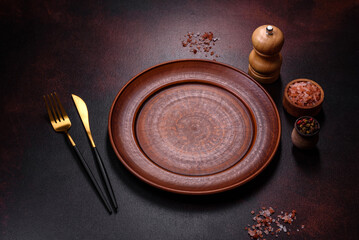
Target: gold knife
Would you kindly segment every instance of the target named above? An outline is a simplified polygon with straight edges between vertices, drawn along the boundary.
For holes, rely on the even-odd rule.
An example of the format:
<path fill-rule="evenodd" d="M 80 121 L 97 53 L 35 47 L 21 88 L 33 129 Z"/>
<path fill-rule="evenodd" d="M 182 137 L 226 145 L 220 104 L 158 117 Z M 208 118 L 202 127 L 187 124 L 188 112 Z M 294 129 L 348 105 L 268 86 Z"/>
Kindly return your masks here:
<path fill-rule="evenodd" d="M 90 128 L 88 110 L 85 102 L 79 97 L 73 94 L 72 93 L 72 97 L 83 124 L 84 127 L 86 131 L 92 147 L 94 151 L 100 171 L 106 186 L 108 192 L 111 198 L 114 208 L 116 212 L 118 207 L 113 189 L 111 184 L 105 167 L 97 149 L 92 136 Z"/>

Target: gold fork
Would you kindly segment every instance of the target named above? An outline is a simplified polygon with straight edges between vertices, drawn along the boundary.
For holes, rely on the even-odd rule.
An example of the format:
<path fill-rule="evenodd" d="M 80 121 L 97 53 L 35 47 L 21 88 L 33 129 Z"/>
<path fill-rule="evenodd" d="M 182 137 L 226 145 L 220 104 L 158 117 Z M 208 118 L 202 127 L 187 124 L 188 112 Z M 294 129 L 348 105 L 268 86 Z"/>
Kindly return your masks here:
<path fill-rule="evenodd" d="M 65 133 L 72 145 L 88 175 L 92 181 L 93 184 L 100 196 L 110 214 L 113 213 L 109 203 L 106 198 L 94 176 L 87 163 L 78 149 L 74 141 L 68 132 L 68 130 L 71 126 L 71 122 L 68 116 L 55 92 L 49 95 L 43 96 L 52 127 L 57 132 L 61 132 Z"/>

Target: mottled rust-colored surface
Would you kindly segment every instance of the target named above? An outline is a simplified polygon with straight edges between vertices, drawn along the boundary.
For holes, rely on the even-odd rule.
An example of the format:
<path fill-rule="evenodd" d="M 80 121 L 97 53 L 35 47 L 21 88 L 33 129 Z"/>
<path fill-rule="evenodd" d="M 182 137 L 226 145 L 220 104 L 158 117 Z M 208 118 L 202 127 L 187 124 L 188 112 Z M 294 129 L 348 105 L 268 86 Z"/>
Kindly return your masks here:
<path fill-rule="evenodd" d="M 292 234 L 291 239 L 356 239 L 359 234 L 356 221 L 359 203 L 357 182 L 358 164 L 358 131 L 355 125 L 359 116 L 357 33 L 358 9 L 355 1 L 142 1 L 36 1 L 5 0 L 0 2 L 0 77 L 2 85 L 0 89 L 1 122 L 0 175 L 0 239 L 248 239 L 244 226 L 252 223 L 250 211 L 265 206 L 286 211 L 297 210 L 298 215 L 295 223 L 306 227 Z M 248 55 L 252 49 L 251 34 L 259 26 L 268 23 L 275 25 L 284 32 L 285 42 L 282 50 L 283 62 L 279 81 L 265 87 L 276 102 L 282 122 L 282 140 L 275 158 L 263 172 L 251 182 L 228 192 L 210 196 L 181 196 L 158 190 L 140 181 L 124 168 L 117 159 L 108 141 L 107 122 L 111 103 L 119 90 L 129 79 L 148 67 L 170 60 L 188 58 L 214 59 L 246 71 L 248 67 Z M 111 178 L 119 206 L 119 213 L 109 216 L 91 186 L 66 139 L 52 131 L 41 95 L 56 90 L 72 120 L 72 135 L 91 167 L 96 168 L 90 146 L 70 96 L 72 92 L 84 99 L 89 107 L 92 132 Z M 290 135 L 295 119 L 284 112 L 281 101 L 284 86 L 295 78 L 308 78 L 316 81 L 324 88 L 325 96 L 322 113 L 317 117 L 321 125 L 320 140 L 315 150 L 306 153 L 293 147 L 290 141 Z M 219 38 L 214 47 L 217 57 L 199 52 L 195 55 L 181 44 L 187 31 L 196 32 L 212 31 Z"/>

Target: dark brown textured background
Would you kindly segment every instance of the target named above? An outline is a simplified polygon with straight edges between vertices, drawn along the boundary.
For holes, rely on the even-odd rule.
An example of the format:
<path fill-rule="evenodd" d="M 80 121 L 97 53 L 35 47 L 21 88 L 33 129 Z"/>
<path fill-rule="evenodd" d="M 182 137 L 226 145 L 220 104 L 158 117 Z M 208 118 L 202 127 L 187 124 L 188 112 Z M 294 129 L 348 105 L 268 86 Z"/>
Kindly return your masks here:
<path fill-rule="evenodd" d="M 0 1 L 0 103 L 1 109 L 0 186 L 0 239 L 11 239 L 250 239 L 243 227 L 252 222 L 250 211 L 263 206 L 270 206 L 283 211 L 297 210 L 298 217 L 292 228 L 304 224 L 305 228 L 289 239 L 357 239 L 359 234 L 357 226 L 359 195 L 357 180 L 359 170 L 358 129 L 355 125 L 359 116 L 358 45 L 358 5 L 356 1 L 200 1 L 72 1 L 68 0 L 50 1 L 6 1 Z M 219 56 L 216 60 L 247 71 L 248 57 L 252 47 L 250 37 L 257 26 L 270 23 L 278 27 L 284 32 L 283 62 L 280 81 L 266 87 L 276 103 L 282 120 L 282 141 L 275 157 L 267 169 L 251 182 L 229 192 L 208 196 L 181 196 L 157 190 L 134 177 L 117 160 L 108 140 L 107 121 L 110 106 L 119 89 L 133 76 L 147 68 L 165 61 L 187 58 L 209 58 L 199 53 L 195 55 L 181 46 L 181 40 L 188 31 L 198 32 L 211 31 L 220 38 L 214 49 Z M 119 213 L 109 216 L 89 183 L 65 137 L 52 131 L 41 95 L 56 90 L 73 122 L 71 133 L 83 155 L 94 169 L 93 154 L 70 96 L 71 92 L 81 96 L 89 107 L 91 128 L 98 148 L 104 160 L 114 187 L 119 206 Z M 318 117 L 322 127 L 318 148 L 308 153 L 292 147 L 290 136 L 294 119 L 285 113 L 281 103 L 282 92 L 288 81 L 304 77 L 317 81 L 325 91 L 323 111 Z"/>

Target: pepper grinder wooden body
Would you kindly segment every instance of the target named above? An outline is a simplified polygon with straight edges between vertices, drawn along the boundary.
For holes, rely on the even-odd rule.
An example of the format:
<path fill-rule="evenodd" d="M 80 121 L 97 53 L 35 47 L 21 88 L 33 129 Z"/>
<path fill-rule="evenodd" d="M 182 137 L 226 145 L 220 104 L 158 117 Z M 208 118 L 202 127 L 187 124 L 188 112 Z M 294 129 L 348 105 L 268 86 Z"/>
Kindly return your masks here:
<path fill-rule="evenodd" d="M 280 52 L 284 43 L 284 37 L 282 31 L 278 28 L 272 25 L 262 25 L 255 30 L 252 35 L 252 39 L 253 49 L 249 56 L 249 66 L 248 71 L 249 75 L 253 77 L 257 81 L 264 84 L 276 82 L 275 81 L 279 78 L 281 65 L 282 65 L 282 56 Z"/>

